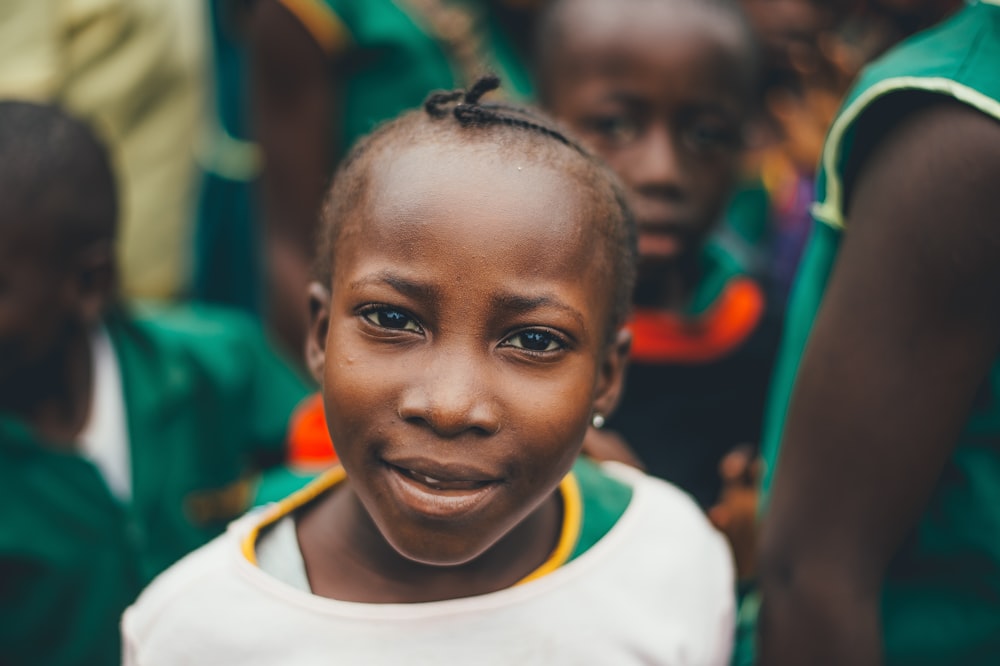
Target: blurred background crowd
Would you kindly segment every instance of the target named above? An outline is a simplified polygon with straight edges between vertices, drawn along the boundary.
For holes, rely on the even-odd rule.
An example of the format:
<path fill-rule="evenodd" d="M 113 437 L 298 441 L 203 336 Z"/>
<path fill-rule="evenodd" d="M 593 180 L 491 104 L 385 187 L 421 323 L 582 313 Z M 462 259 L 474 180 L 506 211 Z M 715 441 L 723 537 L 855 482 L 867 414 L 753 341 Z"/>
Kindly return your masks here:
<path fill-rule="evenodd" d="M 257 467 L 279 467 L 264 484 L 251 483 L 242 462 L 216 477 L 174 481 L 184 512 L 168 519 L 156 509 L 157 474 L 198 477 L 197 467 L 150 461 L 150 472 L 117 498 L 137 505 L 121 530 L 137 532 L 141 563 L 111 606 L 126 604 L 151 576 L 219 531 L 226 521 L 254 503 L 278 498 L 335 458 L 303 359 L 318 212 L 332 173 L 353 143 L 382 122 L 421 104 L 429 90 L 465 87 L 486 71 L 499 74 L 507 99 L 540 104 L 605 159 L 637 195 L 633 202 L 641 219 L 644 199 L 671 198 L 672 175 L 647 184 L 638 166 L 646 157 L 625 150 L 639 131 L 641 112 L 577 115 L 568 82 L 576 73 L 558 58 L 578 17 L 553 18 L 545 0 L 3 0 L 0 4 L 0 98 L 54 103 L 86 123 L 107 148 L 118 190 L 115 303 L 184 309 L 185 323 L 169 326 L 209 340 L 198 353 L 209 359 L 185 379 L 194 351 L 167 358 L 139 384 L 123 388 L 162 403 L 172 367 L 188 382 L 219 382 L 218 395 L 190 393 L 201 405 L 188 429 L 174 428 L 178 411 L 158 414 L 147 427 L 159 437 L 192 438 L 208 448 L 221 437 L 235 437 L 233 457 L 251 452 Z M 692 270 L 669 283 L 655 270 L 645 292 L 642 268 L 633 329 L 632 367 L 622 405 L 603 431 L 590 433 L 584 449 L 596 457 L 624 459 L 685 488 L 731 540 L 741 579 L 754 577 L 757 456 L 768 388 L 790 290 L 813 223 L 811 212 L 824 138 L 849 87 L 865 66 L 892 46 L 961 7 L 962 1 L 739 0 L 751 39 L 746 109 L 732 138 L 713 126 L 693 128 L 690 140 L 727 162 L 692 175 L 706 183 L 706 221 L 681 250 L 661 248 L 665 257 L 691 253 Z M 0 664 L 30 662 L 5 658 L 3 639 L 35 651 L 31 620 L 78 625 L 89 600 L 63 605 L 60 619 L 39 599 L 26 541 L 52 539 L 53 549 L 76 548 L 0 512 L 0 618 Z M 95 663 L 72 656 L 96 630 L 69 631 L 54 663 Z M 180 528 L 173 544 L 152 544 L 155 521 L 198 524 Z M 605 22 L 631 10 L 630 3 L 607 1 Z M 0 428 L 0 457 L 19 436 Z M 35 598 L 37 607 L 11 604 L 22 598 Z M 232 423 L 253 422 L 234 436 Z M 57 434 L 75 438 L 73 423 Z"/>

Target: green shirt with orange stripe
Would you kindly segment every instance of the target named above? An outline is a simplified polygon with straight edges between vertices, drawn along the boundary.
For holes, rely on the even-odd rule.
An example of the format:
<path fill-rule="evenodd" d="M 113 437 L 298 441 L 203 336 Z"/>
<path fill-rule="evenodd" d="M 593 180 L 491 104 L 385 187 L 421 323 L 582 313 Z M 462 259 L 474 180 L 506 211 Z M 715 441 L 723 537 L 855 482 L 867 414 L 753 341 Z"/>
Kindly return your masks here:
<path fill-rule="evenodd" d="M 739 261 L 721 244 L 711 242 L 703 249 L 701 277 L 688 310 L 677 312 L 637 307 L 629 325 L 633 335 L 630 363 L 621 403 L 606 425 L 623 436 L 652 475 L 666 479 L 693 495 L 704 509 L 716 501 L 720 488 L 718 465 L 725 454 L 742 443 L 755 446 L 759 439 L 767 390 L 779 334 L 778 321 L 760 284 L 748 275 Z"/>

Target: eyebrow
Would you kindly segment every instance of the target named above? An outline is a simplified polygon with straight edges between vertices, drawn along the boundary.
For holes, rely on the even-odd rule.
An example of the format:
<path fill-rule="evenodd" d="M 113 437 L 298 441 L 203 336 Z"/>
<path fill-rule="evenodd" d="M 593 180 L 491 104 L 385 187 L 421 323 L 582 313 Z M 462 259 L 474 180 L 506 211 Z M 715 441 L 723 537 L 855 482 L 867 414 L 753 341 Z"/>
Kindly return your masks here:
<path fill-rule="evenodd" d="M 496 308 L 512 314 L 524 314 L 545 308 L 557 309 L 573 318 L 581 328 L 586 328 L 585 320 L 582 314 L 576 309 L 564 303 L 559 299 L 549 295 L 543 294 L 535 296 L 525 296 L 520 294 L 502 293 L 494 296 L 492 300 Z"/>
<path fill-rule="evenodd" d="M 439 290 L 434 286 L 409 279 L 389 270 L 383 270 L 350 283 L 351 290 L 376 285 L 387 285 L 399 292 L 411 298 L 432 301 L 437 300 L 440 294 Z"/>
<path fill-rule="evenodd" d="M 701 100 L 696 100 L 694 104 L 689 105 L 689 108 L 699 113 L 716 114 L 727 116 L 732 116 L 734 111 L 729 104 L 725 101 L 717 99 L 703 99 Z M 644 96 L 625 91 L 613 91 L 605 97 L 603 101 L 610 101 L 632 107 L 639 108 L 646 108 L 650 106 L 648 100 Z"/>
<path fill-rule="evenodd" d="M 501 293 L 493 296 L 491 300 L 494 307 L 509 314 L 524 314 L 545 308 L 550 308 L 558 310 L 573 318 L 581 327 L 586 328 L 585 319 L 581 312 L 549 294 L 541 294 L 533 296 L 511 293 Z M 409 279 L 389 270 L 384 270 L 361 278 L 350 283 L 350 289 L 356 289 L 376 285 L 386 285 L 411 298 L 434 302 L 439 300 L 440 290 L 432 285 Z"/>

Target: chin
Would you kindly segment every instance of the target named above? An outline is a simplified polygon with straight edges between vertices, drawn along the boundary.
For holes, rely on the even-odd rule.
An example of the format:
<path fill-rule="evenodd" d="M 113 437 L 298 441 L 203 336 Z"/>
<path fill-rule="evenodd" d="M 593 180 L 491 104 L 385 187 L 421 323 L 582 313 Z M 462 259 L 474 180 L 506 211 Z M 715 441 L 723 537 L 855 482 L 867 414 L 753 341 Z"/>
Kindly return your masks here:
<path fill-rule="evenodd" d="M 499 535 L 494 539 L 471 539 L 467 531 L 459 530 L 455 533 L 449 533 L 443 530 L 422 529 L 418 531 L 394 534 L 380 528 L 383 537 L 399 555 L 408 560 L 422 565 L 440 567 L 452 567 L 464 565 L 476 559 L 482 555 L 503 536 Z"/>

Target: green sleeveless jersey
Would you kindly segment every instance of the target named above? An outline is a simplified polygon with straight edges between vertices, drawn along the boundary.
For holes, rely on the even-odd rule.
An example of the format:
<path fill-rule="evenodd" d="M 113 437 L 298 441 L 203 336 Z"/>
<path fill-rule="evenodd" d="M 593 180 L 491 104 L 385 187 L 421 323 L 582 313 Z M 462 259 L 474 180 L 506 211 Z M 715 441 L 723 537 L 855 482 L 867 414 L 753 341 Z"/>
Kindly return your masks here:
<path fill-rule="evenodd" d="M 887 571 L 882 598 L 885 654 L 887 664 L 1000 664 L 1000 358 L 981 391 L 926 510 Z M 969 5 L 943 23 L 903 43 L 864 71 L 829 131 L 818 175 L 813 233 L 799 269 L 774 379 L 762 450 L 769 470 L 774 469 L 795 375 L 834 264 L 844 226 L 843 178 L 859 119 L 879 100 L 891 95 L 921 90 L 957 99 L 1000 121 L 1000 0 L 985 0 Z M 762 483 L 765 502 L 772 481 L 768 474 Z"/>

